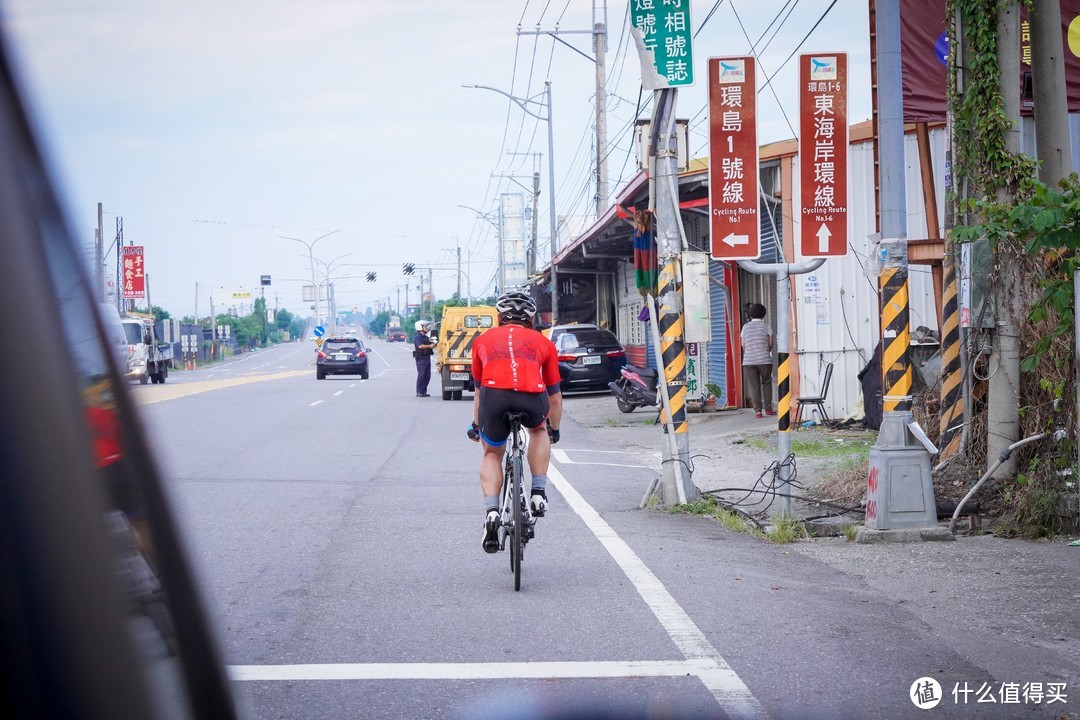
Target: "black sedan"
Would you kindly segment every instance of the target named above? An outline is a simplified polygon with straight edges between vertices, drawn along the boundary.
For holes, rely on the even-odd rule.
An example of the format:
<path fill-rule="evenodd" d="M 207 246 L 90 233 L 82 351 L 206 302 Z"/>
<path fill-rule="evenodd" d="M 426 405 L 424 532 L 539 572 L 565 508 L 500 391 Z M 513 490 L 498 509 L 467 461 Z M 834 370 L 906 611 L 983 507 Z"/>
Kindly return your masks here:
<path fill-rule="evenodd" d="M 342 374 L 358 375 L 365 380 L 369 378 L 368 349 L 360 339 L 353 337 L 339 336 L 327 339 L 318 353 L 316 367 L 318 380 L 323 380 L 327 375 Z"/>
<path fill-rule="evenodd" d="M 626 364 L 625 350 L 613 333 L 593 326 L 559 326 L 554 342 L 557 350 L 563 391 L 588 390 L 608 390 L 608 383 L 620 378 L 620 369 Z"/>

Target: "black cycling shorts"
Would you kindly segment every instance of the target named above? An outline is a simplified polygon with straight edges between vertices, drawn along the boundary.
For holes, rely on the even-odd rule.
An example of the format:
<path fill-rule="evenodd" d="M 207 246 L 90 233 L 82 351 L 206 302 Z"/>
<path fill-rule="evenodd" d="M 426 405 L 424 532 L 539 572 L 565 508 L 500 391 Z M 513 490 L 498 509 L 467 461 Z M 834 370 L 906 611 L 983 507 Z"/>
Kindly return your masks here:
<path fill-rule="evenodd" d="M 510 424 L 504 416 L 509 410 L 525 413 L 522 423 L 524 427 L 532 429 L 539 427 L 544 423 L 549 411 L 549 402 L 547 393 L 526 393 L 503 389 L 479 387 L 478 425 L 483 440 L 489 445 L 496 447 L 504 445 L 510 433 Z"/>

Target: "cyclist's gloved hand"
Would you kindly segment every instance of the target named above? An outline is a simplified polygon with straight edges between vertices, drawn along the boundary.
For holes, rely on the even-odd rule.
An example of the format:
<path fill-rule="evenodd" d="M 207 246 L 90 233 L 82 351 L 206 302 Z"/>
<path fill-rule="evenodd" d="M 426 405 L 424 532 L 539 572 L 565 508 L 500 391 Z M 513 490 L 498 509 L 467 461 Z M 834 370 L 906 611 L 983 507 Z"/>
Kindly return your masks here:
<path fill-rule="evenodd" d="M 469 427 L 467 431 L 467 435 L 469 439 L 475 442 L 479 442 L 480 437 L 480 433 L 477 425 L 474 421 Z"/>
<path fill-rule="evenodd" d="M 556 444 L 560 438 L 560 431 L 552 427 L 549 420 L 546 423 L 547 431 L 549 439 L 552 444 Z"/>

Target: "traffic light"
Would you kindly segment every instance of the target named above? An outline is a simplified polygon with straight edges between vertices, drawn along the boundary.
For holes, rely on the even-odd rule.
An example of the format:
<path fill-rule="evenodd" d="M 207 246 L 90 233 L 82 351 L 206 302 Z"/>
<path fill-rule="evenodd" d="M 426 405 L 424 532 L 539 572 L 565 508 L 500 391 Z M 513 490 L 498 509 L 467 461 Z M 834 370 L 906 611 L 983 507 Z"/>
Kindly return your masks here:
<path fill-rule="evenodd" d="M 415 266 L 413 263 L 403 263 L 403 274 L 408 275 L 414 275 Z"/>
<path fill-rule="evenodd" d="M 366 273 L 366 278 L 368 282 L 375 282 L 377 278 L 376 272 L 370 271 Z"/>

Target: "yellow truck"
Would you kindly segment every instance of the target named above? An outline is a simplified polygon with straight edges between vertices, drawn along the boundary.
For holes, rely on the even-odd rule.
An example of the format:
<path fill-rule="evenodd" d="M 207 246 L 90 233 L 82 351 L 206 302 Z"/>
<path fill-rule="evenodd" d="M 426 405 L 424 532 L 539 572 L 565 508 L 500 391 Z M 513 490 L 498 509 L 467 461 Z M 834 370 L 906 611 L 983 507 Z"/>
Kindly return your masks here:
<path fill-rule="evenodd" d="M 472 345 L 480 334 L 498 324 L 498 312 L 494 306 L 448 306 L 443 309 L 442 318 L 438 327 L 438 341 L 435 349 L 436 369 L 440 377 L 443 400 L 460 400 L 464 391 L 475 392 L 471 371 L 472 355 Z"/>

